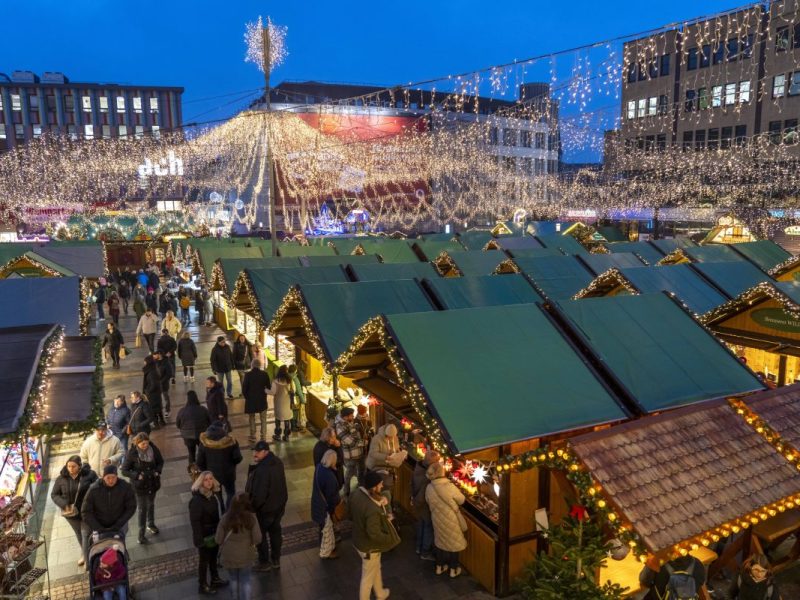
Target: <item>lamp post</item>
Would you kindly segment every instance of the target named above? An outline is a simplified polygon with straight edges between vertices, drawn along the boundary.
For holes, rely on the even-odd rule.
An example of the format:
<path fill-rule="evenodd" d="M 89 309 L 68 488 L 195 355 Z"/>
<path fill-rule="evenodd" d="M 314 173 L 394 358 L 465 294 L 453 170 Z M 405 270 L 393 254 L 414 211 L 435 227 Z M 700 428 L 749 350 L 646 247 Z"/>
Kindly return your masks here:
<path fill-rule="evenodd" d="M 271 254 L 273 257 L 277 256 L 277 239 L 275 209 L 275 187 L 272 150 L 270 135 L 271 131 L 270 120 L 271 103 L 270 98 L 270 77 L 271 67 L 269 22 L 262 30 L 262 44 L 265 85 L 266 119 L 266 165 L 268 185 L 269 220 L 271 244 Z"/>

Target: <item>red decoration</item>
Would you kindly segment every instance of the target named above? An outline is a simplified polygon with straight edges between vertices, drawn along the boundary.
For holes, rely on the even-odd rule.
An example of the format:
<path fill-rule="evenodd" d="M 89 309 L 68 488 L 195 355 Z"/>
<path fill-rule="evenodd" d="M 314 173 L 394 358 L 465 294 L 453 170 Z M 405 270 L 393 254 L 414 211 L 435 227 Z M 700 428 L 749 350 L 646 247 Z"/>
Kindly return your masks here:
<path fill-rule="evenodd" d="M 585 507 L 578 505 L 573 505 L 569 514 L 572 517 L 579 521 L 588 521 L 589 517 L 588 513 Z"/>

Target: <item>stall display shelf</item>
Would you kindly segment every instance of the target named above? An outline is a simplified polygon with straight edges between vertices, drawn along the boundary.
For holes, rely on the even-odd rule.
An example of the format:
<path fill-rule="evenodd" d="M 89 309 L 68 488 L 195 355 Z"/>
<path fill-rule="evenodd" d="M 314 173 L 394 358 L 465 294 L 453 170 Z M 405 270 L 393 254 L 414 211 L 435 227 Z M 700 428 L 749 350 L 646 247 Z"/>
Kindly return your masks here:
<path fill-rule="evenodd" d="M 47 569 L 35 567 L 25 573 L 19 580 L 8 587 L 8 597 L 13 598 L 24 598 L 34 583 L 47 573 Z"/>

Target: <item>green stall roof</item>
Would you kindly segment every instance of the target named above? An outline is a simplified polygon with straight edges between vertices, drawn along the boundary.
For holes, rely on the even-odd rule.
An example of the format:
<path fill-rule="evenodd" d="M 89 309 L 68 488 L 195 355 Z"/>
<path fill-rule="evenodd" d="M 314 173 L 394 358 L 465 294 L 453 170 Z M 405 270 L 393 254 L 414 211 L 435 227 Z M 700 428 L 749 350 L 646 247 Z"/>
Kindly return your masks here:
<path fill-rule="evenodd" d="M 427 261 L 432 261 L 438 257 L 438 255 L 445 251 L 450 252 L 462 252 L 467 250 L 461 244 L 456 241 L 437 241 L 415 240 L 408 241 L 412 248 L 416 247 Z"/>
<path fill-rule="evenodd" d="M 301 264 L 307 267 L 321 267 L 335 265 L 360 264 L 377 264 L 380 262 L 378 256 L 373 254 L 365 255 L 345 255 L 323 256 L 304 256 L 300 258 Z"/>
<path fill-rule="evenodd" d="M 767 274 L 748 261 L 728 262 L 702 262 L 691 264 L 692 268 L 699 272 L 731 298 L 735 298 L 745 291 L 763 282 L 773 281 Z"/>
<path fill-rule="evenodd" d="M 463 453 L 542 436 L 622 420 L 627 416 L 589 368 L 536 304 L 525 304 L 386 316 L 387 327 L 415 378 L 429 399 L 432 411 L 443 427 L 455 451 Z"/>
<path fill-rule="evenodd" d="M 418 239 L 423 241 L 430 242 L 447 242 L 452 241 L 456 238 L 456 234 L 452 233 L 429 233 L 420 235 Z"/>
<path fill-rule="evenodd" d="M 329 242 L 333 244 L 335 250 L 338 255 L 351 255 L 362 240 L 368 238 L 350 237 L 336 237 L 332 238 L 329 238 Z"/>
<path fill-rule="evenodd" d="M 256 246 L 248 246 L 237 244 L 221 244 L 217 246 L 206 245 L 196 248 L 201 266 L 207 281 L 210 281 L 212 274 L 215 261 L 219 259 L 232 258 L 247 258 L 252 259 L 263 258 L 262 249 Z"/>
<path fill-rule="evenodd" d="M 555 300 L 562 300 L 570 298 L 589 284 L 593 278 L 589 270 L 574 256 L 562 256 L 539 257 L 514 259 L 514 263 L 521 269 L 548 298 Z"/>
<path fill-rule="evenodd" d="M 260 258 L 222 258 L 218 260 L 222 271 L 228 293 L 232 293 L 239 275 L 244 270 L 284 268 L 298 268 L 302 265 L 297 257 L 273 257 L 269 256 Z"/>
<path fill-rule="evenodd" d="M 419 262 L 419 258 L 411 248 L 406 240 L 370 237 L 368 238 L 362 238 L 360 242 L 365 254 L 374 254 L 378 255 L 383 263 L 392 263 Z"/>
<path fill-rule="evenodd" d="M 537 248 L 528 248 L 510 249 L 506 252 L 513 258 L 527 258 L 553 256 L 565 256 L 558 248 L 549 248 L 539 247 Z M 516 238 L 506 237 L 505 239 L 513 240 L 514 239 L 522 239 L 520 238 Z"/>
<path fill-rule="evenodd" d="M 503 236 L 493 241 L 503 250 L 513 252 L 516 256 L 516 252 L 520 250 L 543 250 L 544 248 L 540 242 L 535 238 L 529 235 L 524 235 L 520 236 Z"/>
<path fill-rule="evenodd" d="M 459 242 L 469 250 L 482 250 L 487 243 L 495 239 L 492 235 L 490 231 L 484 230 L 471 230 L 460 233 L 458 237 Z"/>
<path fill-rule="evenodd" d="M 800 281 L 793 280 L 793 281 L 778 282 L 773 285 L 780 291 L 791 299 L 796 304 L 800 305 Z"/>
<path fill-rule="evenodd" d="M 666 266 L 654 266 L 639 268 L 631 268 L 619 269 L 624 277 L 643 294 L 657 293 L 664 291 L 672 293 L 692 311 L 697 314 L 702 314 L 724 303 L 727 299 L 718 291 L 708 283 L 688 264 L 679 264 Z"/>
<path fill-rule="evenodd" d="M 316 329 L 328 360 L 332 363 L 348 349 L 359 329 L 372 318 L 384 314 L 431 311 L 435 309 L 416 280 L 398 280 L 308 285 L 300 284 L 299 289 Z"/>
<path fill-rule="evenodd" d="M 664 258 L 664 255 L 654 246 L 647 242 L 641 241 L 639 242 L 620 242 L 609 244 L 607 247 L 610 253 L 614 254 L 619 253 L 632 253 L 642 258 L 650 265 L 654 265 Z"/>
<path fill-rule="evenodd" d="M 679 248 L 695 247 L 698 245 L 689 238 L 680 237 L 678 238 L 661 239 L 655 240 L 650 240 L 649 243 L 656 247 L 664 256 Z"/>
<path fill-rule="evenodd" d="M 627 236 L 618 228 L 614 226 L 601 226 L 597 228 L 597 232 L 601 234 L 607 241 L 612 242 L 624 242 L 628 240 Z"/>
<path fill-rule="evenodd" d="M 341 266 L 330 266 L 326 267 L 306 267 L 255 269 L 246 269 L 258 302 L 262 319 L 265 323 L 269 323 L 292 285 L 304 284 L 344 283 L 348 281 L 348 277 Z"/>
<path fill-rule="evenodd" d="M 541 296 L 536 292 L 525 277 L 520 274 L 509 274 L 507 275 L 492 275 L 427 279 L 422 283 L 431 291 L 433 296 L 443 308 L 447 310 L 489 306 L 535 303 L 542 300 Z"/>
<path fill-rule="evenodd" d="M 746 259 L 727 245 L 715 245 L 709 245 L 693 247 L 689 247 L 682 249 L 685 255 L 695 262 L 719 262 L 742 261 Z"/>
<path fill-rule="evenodd" d="M 322 256 L 336 256 L 336 251 L 331 247 L 326 245 L 322 246 L 302 246 L 298 244 L 281 242 L 278 246 L 278 255 L 286 257 Z"/>
<path fill-rule="evenodd" d="M 609 254 L 588 254 L 580 256 L 580 260 L 584 262 L 594 274 L 598 275 L 612 268 L 634 268 L 647 266 L 633 253 L 620 253 Z"/>
<path fill-rule="evenodd" d="M 539 235 L 535 238 L 547 248 L 558 248 L 564 253 L 568 255 L 588 254 L 588 252 L 573 236 L 569 235 L 552 234 L 550 235 Z"/>
<path fill-rule="evenodd" d="M 453 261 L 464 276 L 470 276 L 491 275 L 500 264 L 509 258 L 505 253 L 496 251 L 465 251 L 448 254 Z"/>
<path fill-rule="evenodd" d="M 749 242 L 731 245 L 733 250 L 740 253 L 757 266 L 764 271 L 768 271 L 791 257 L 791 254 L 773 241 L 761 240 L 762 241 Z"/>
<path fill-rule="evenodd" d="M 350 270 L 356 278 L 357 281 L 380 281 L 406 279 L 422 278 L 435 278 L 439 276 L 439 273 L 431 263 L 418 261 L 409 263 L 371 264 L 364 264 L 350 265 Z"/>
<path fill-rule="evenodd" d="M 648 413 L 764 388 L 746 367 L 696 321 L 664 294 L 649 295 L 585 299 L 562 303 L 559 307 L 591 350 L 628 390 L 642 409 Z"/>
<path fill-rule="evenodd" d="M 0 266 L 4 265 L 13 259 L 22 256 L 28 252 L 36 249 L 38 244 L 28 243 L 0 243 Z"/>

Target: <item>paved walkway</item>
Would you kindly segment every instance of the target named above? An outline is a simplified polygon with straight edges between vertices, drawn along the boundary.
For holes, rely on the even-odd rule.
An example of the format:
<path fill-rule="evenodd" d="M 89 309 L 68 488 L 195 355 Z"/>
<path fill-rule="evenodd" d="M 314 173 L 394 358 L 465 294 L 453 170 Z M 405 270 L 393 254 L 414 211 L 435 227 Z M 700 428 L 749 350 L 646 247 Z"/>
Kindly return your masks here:
<path fill-rule="evenodd" d="M 167 427 L 153 432 L 152 439 L 164 455 L 165 463 L 161 489 L 156 497 L 156 521 L 161 534 L 148 537 L 150 544 L 137 545 L 138 526 L 136 516 L 130 521 L 127 539 L 132 563 L 131 574 L 139 600 L 196 596 L 197 588 L 195 577 L 196 554 L 192 545 L 187 506 L 190 496 L 186 451 L 174 423 L 175 415 L 184 404 L 186 391 L 194 388 L 203 400 L 205 396 L 204 379 L 210 374 L 209 359 L 211 349 L 221 331 L 217 328 L 193 325 L 188 328 L 197 345 L 199 358 L 195 383 L 184 383 L 180 372 L 171 392 L 172 416 Z M 317 551 L 317 527 L 310 519 L 310 494 L 313 471 L 312 448 L 317 440 L 312 434 L 294 435 L 290 442 L 273 445 L 273 451 L 284 461 L 290 500 L 283 521 L 285 539 L 281 571 L 254 575 L 254 597 L 269 599 L 356 599 L 360 562 L 349 540 L 349 527 L 342 527 L 343 542 L 340 546 L 340 560 L 320 561 Z M 51 485 L 69 455 L 76 454 L 82 440 L 69 437 L 53 445 L 47 470 L 49 478 L 40 495 L 36 512 L 43 517 L 42 531 L 48 538 L 49 567 L 54 600 L 85 599 L 88 578 L 76 564 L 79 553 L 72 531 L 49 499 Z M 489 598 L 475 581 L 465 575 L 455 580 L 434 576 L 433 563 L 420 561 L 413 551 L 413 531 L 410 521 L 400 528 L 404 543 L 384 558 L 385 580 L 394 597 L 405 599 Z M 120 371 L 108 369 L 105 373 L 107 408 L 115 395 L 141 389 L 141 366 L 146 351 L 136 348 L 132 355 L 124 359 Z M 230 403 L 232 425 L 245 457 L 237 471 L 237 489 L 243 489 L 251 453 L 242 399 Z M 122 316 L 120 326 L 126 341 L 133 348 L 135 318 Z M 239 392 L 239 384 L 234 374 L 234 394 Z"/>

